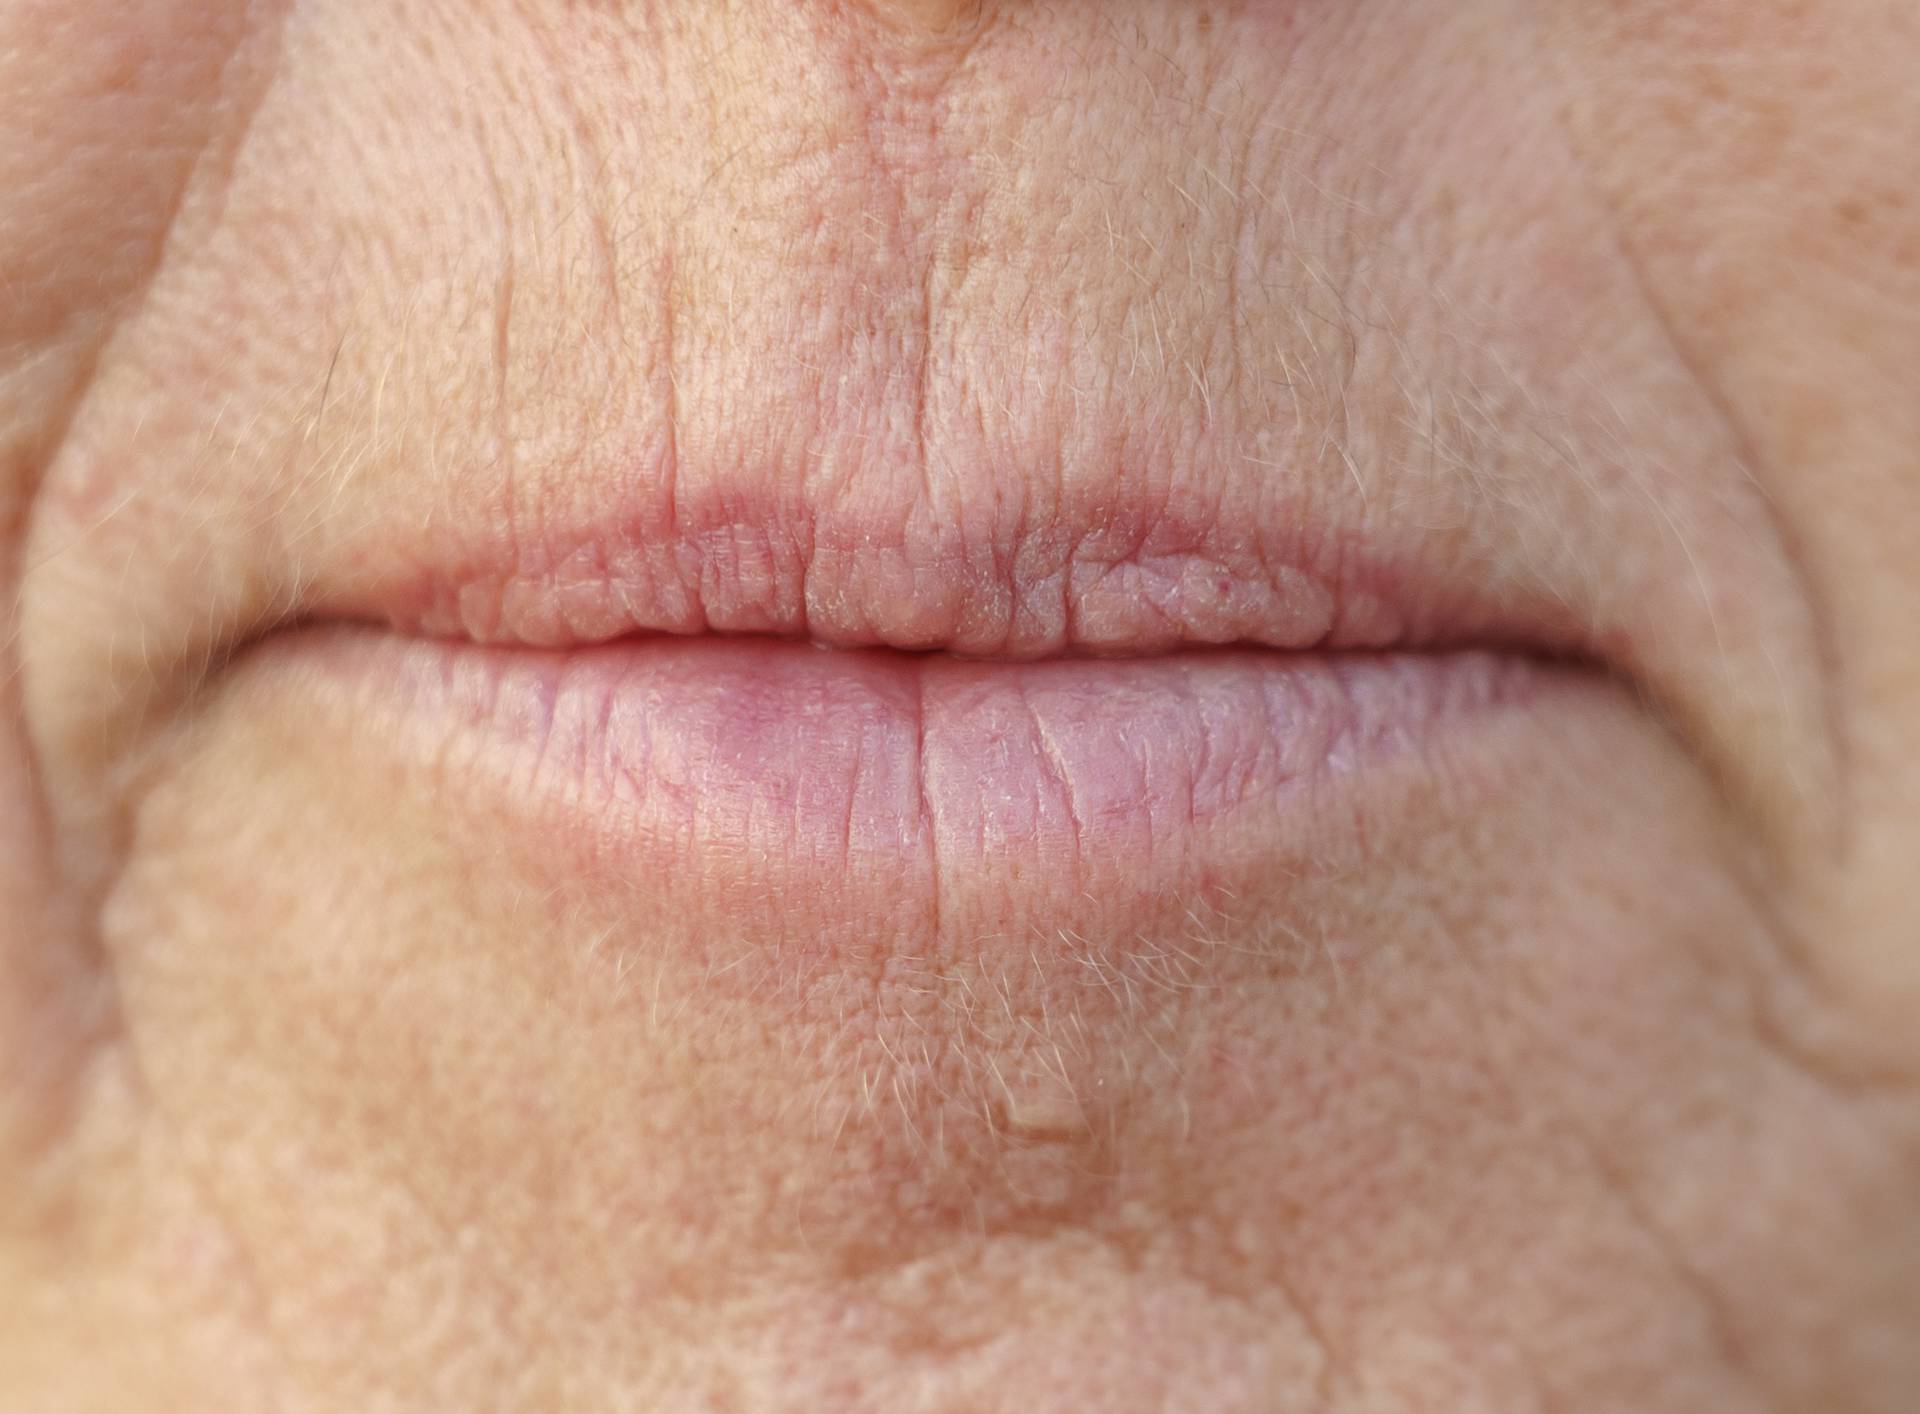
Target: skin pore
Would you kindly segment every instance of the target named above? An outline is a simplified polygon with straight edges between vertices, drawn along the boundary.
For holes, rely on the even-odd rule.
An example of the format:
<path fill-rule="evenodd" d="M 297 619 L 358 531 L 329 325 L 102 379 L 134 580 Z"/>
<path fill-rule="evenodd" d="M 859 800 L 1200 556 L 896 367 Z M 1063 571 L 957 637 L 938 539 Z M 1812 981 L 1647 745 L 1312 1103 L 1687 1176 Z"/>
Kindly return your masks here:
<path fill-rule="evenodd" d="M 29 1409 L 1902 1410 L 1920 1382 L 1920 634 L 1919 15 L 1884 0 L 1030 3 L 13 0 L 0 14 L 0 485 L 0 1407 Z M 1364 679 L 1326 726 L 1328 766 L 1269 811 L 1200 808 L 1109 846 L 1085 801 L 1137 742 L 1073 692 L 1085 666 L 997 662 L 1023 645 L 1140 633 L 1139 604 L 1176 640 L 1258 645 L 1189 671 L 1268 673 L 1324 650 Z M 688 639 L 684 693 L 631 668 L 662 708 L 644 768 L 589 769 L 637 693 L 569 736 L 552 688 L 538 767 L 506 745 L 504 692 L 475 708 L 455 667 L 391 685 L 429 637 L 575 653 L 671 610 Z M 931 771 L 1009 681 L 1075 840 L 1006 828 L 1019 754 Z M 844 738 L 871 703 L 836 837 L 775 789 Z M 670 543 L 690 588 L 603 552 L 607 523 L 633 544 Z M 926 825 L 920 854 L 856 847 L 895 815 Z M 769 683 L 751 770 L 729 716 Z M 917 781 L 884 771 L 909 699 Z M 1122 656 L 1110 698 L 1163 668 Z"/>

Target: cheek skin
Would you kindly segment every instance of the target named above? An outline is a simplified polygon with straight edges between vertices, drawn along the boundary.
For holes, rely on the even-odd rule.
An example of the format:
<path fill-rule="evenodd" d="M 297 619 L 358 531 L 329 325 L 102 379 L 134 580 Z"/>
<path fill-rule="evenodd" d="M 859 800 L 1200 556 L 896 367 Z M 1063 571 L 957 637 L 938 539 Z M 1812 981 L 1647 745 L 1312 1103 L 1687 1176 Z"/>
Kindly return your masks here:
<path fill-rule="evenodd" d="M 1792 532 L 1808 598 L 1821 609 L 1820 650 L 1832 722 L 1846 764 L 1844 824 L 1808 833 L 1782 896 L 1803 959 L 1906 1071 L 1915 1061 L 1912 1019 L 1920 1005 L 1920 950 L 1915 949 L 1909 866 L 1920 846 L 1920 642 L 1912 623 L 1920 592 L 1920 478 L 1913 473 L 1920 409 L 1911 387 L 1920 355 L 1920 199 L 1910 175 L 1920 134 L 1920 91 L 1911 80 L 1920 19 L 1910 8 L 1853 0 L 1812 10 L 1787 5 L 1669 6 L 1633 2 L 1557 8 L 1586 44 L 1614 57 L 1568 79 L 1570 129 L 1675 340 L 1746 440 L 1745 457 Z"/>
<path fill-rule="evenodd" d="M 44 473 L 113 328 L 152 275 L 191 170 L 204 152 L 219 150 L 225 92 L 217 80 L 252 34 L 242 4 L 141 0 L 115 8 L 109 23 L 82 6 L 22 4 L 0 14 L 0 187 L 9 193 L 0 224 L 0 541 L 0 1073 L 25 1081 L 0 1087 L 0 1156 L 35 1153 L 70 1119 L 71 1087 L 104 1023 L 78 910 L 50 888 L 57 866 L 35 762 L 22 727 L 19 592 L 30 557 L 24 544 Z M 238 102 L 247 65 L 234 62 Z"/>

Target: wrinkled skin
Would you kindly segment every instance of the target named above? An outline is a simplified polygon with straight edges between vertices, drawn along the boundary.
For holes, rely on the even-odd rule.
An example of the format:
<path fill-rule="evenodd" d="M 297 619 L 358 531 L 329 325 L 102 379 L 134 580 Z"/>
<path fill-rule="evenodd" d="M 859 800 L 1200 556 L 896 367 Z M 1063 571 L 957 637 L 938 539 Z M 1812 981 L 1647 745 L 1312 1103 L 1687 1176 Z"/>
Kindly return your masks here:
<path fill-rule="evenodd" d="M 823 0 L 412 3 L 6 0 L 0 19 L 0 557 L 9 616 L 0 725 L 0 1404 L 9 1409 L 1903 1410 L 1920 1385 L 1920 809 L 1920 14 L 1886 0 L 1077 1 L 867 9 Z M 1364 838 L 1275 842 L 1290 882 L 1116 954 L 892 960 L 874 982 L 793 949 L 861 919 L 795 900 L 718 966 L 699 857 L 674 915 L 629 881 L 561 877 L 379 751 L 380 729 L 269 689 L 245 648 L 367 537 L 473 495 L 531 514 L 613 465 L 654 466 L 671 434 L 687 481 L 823 476 L 849 505 L 882 504 L 904 465 L 935 488 L 1012 463 L 1084 491 L 1095 443 L 1224 500 L 1278 487 L 1425 523 L 1469 572 L 1562 596 L 1595 644 L 1570 691 L 1474 757 L 1401 766 L 1390 812 Z M 1044 445 L 1025 462 L 992 441 L 1016 399 Z"/>

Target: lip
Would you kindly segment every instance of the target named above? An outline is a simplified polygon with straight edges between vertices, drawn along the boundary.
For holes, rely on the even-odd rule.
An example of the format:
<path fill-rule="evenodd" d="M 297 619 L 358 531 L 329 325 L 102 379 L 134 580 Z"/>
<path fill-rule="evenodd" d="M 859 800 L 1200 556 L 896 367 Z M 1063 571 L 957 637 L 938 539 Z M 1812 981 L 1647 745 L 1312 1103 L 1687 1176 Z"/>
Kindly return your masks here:
<path fill-rule="evenodd" d="M 760 485 L 704 481 L 691 493 L 668 472 L 605 500 L 550 499 L 529 512 L 506 499 L 405 540 L 381 536 L 351 557 L 351 570 L 309 586 L 308 616 L 380 623 L 408 634 L 560 649 L 644 634 L 748 634 L 797 639 L 835 647 L 881 647 L 1014 661 L 1085 655 L 1136 657 L 1203 645 L 1334 651 L 1497 646 L 1570 657 L 1586 648 L 1575 617 L 1546 595 L 1526 598 L 1448 562 L 1438 536 L 1366 535 L 1323 508 L 1320 516 L 1282 496 L 1203 494 L 1168 487 L 1155 496 L 1085 485 L 1042 507 L 1004 475 L 959 504 L 943 505 L 922 489 L 867 496 L 858 506 L 766 492 Z"/>
<path fill-rule="evenodd" d="M 298 703 L 310 731 L 361 741 L 525 853 L 551 882 L 593 880 L 679 912 L 700 911 L 737 935 L 789 937 L 802 919 L 813 947 L 870 947 L 877 928 L 893 950 L 917 935 L 930 945 L 986 946 L 1010 937 L 1022 951 L 1070 917 L 1089 927 L 1132 927 L 1264 887 L 1282 855 L 1324 853 L 1363 818 L 1395 760 L 1416 759 L 1536 701 L 1558 670 L 1522 656 L 1486 652 L 1320 655 L 1245 650 L 1187 651 L 1122 661 L 1079 659 L 1010 663 L 723 636 L 630 638 L 561 652 L 428 639 L 335 625 L 283 634 L 254 657 L 247 674 L 281 703 Z"/>

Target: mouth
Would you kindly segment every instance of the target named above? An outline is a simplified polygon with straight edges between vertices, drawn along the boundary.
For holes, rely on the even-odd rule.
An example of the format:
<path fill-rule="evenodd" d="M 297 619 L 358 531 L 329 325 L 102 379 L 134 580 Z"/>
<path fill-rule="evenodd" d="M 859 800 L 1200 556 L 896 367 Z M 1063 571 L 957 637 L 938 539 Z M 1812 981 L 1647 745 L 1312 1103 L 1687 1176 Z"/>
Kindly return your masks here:
<path fill-rule="evenodd" d="M 947 944 L 1058 935 L 1052 924 L 1093 899 L 1129 917 L 1214 905 L 1269 882 L 1280 855 L 1301 849 L 1338 852 L 1407 759 L 1426 760 L 1524 709 L 1557 679 L 1556 670 L 1522 657 L 1490 653 L 1299 655 L 1240 650 L 1184 651 L 1131 660 L 1071 659 L 1009 663 L 720 636 L 628 638 L 569 651 L 511 648 L 338 627 L 285 635 L 254 669 L 333 725 L 529 847 L 535 864 L 556 884 L 583 879 L 743 904 L 733 921 L 757 931 L 784 916 L 840 919 L 852 933 L 884 894 L 895 926 Z"/>
<path fill-rule="evenodd" d="M 1080 506 L 1069 519 L 992 511 L 886 518 L 711 496 L 501 534 L 497 518 L 469 517 L 463 531 L 393 541 L 312 590 L 316 613 L 247 650 L 236 670 L 251 711 L 298 718 L 326 739 L 351 740 L 522 857 L 522 866 L 558 888 L 586 880 L 652 908 L 704 915 L 711 933 L 795 940 L 823 952 L 911 949 L 1029 948 L 1098 933 L 1134 938 L 1165 920 L 1270 890 L 1299 859 L 1330 860 L 1405 810 L 1398 798 L 1466 760 L 1588 673 L 1568 664 L 1562 644 L 1410 557 L 1332 535 L 1180 506 Z"/>

